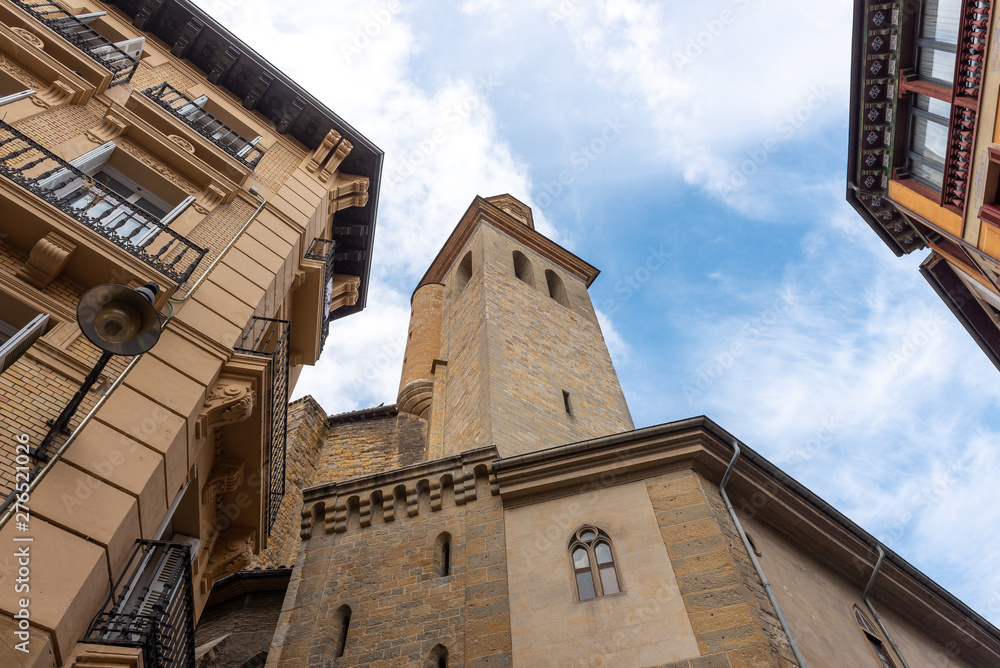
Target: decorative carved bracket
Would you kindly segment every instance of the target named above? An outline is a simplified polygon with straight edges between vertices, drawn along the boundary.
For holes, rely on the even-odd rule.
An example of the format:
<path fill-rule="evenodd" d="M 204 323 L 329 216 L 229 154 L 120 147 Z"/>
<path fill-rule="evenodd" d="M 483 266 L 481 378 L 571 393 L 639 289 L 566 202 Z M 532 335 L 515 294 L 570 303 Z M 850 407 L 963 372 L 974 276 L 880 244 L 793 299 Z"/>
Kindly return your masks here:
<path fill-rule="evenodd" d="M 337 274 L 332 275 L 332 293 L 331 312 L 343 306 L 351 306 L 356 304 L 359 296 L 360 278 L 356 276 Z"/>
<path fill-rule="evenodd" d="M 217 539 L 203 576 L 201 584 L 202 592 L 208 592 L 216 580 L 243 569 L 249 565 L 252 557 L 256 534 L 253 529 L 239 528 L 232 528 L 222 533 Z"/>
<path fill-rule="evenodd" d="M 328 214 L 353 206 L 362 207 L 366 205 L 368 200 L 369 178 L 342 174 L 341 177 L 351 179 L 351 181 L 332 188 L 331 187 Z"/>
<path fill-rule="evenodd" d="M 245 462 L 241 460 L 229 459 L 216 459 L 211 475 L 206 483 L 202 493 L 202 499 L 204 504 L 213 504 L 225 493 L 234 491 L 243 483 L 245 476 Z"/>
<path fill-rule="evenodd" d="M 62 272 L 77 246 L 53 231 L 46 236 L 39 239 L 31 250 L 26 263 L 15 272 L 17 276 L 34 287 L 42 290 Z"/>
<path fill-rule="evenodd" d="M 249 418 L 252 412 L 256 398 L 256 394 L 249 379 L 220 376 L 219 380 L 212 388 L 199 415 L 196 425 L 196 438 L 206 437 L 213 429 L 218 429 L 227 425 L 243 421 Z"/>
<path fill-rule="evenodd" d="M 45 89 L 37 92 L 31 98 L 32 102 L 38 106 L 45 108 L 50 108 L 59 106 L 70 102 L 77 91 L 72 87 L 66 83 L 60 80 L 56 80 Z"/>

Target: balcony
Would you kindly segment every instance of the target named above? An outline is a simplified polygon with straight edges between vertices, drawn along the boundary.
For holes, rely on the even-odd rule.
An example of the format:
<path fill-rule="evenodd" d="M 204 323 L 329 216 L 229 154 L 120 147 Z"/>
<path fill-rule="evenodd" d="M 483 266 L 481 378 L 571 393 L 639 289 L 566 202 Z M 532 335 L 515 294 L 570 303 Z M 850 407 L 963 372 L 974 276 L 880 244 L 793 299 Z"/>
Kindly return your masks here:
<path fill-rule="evenodd" d="M 11 0 L 14 4 L 27 12 L 112 73 L 112 77 L 108 87 L 125 84 L 130 81 L 138 65 L 139 59 L 128 54 L 61 6 L 51 2 L 30 2 L 26 0 Z"/>
<path fill-rule="evenodd" d="M 170 229 L 165 221 L 131 203 L 125 201 L 110 189 L 7 124 L 0 121 L 0 174 L 42 199 L 143 262 L 164 274 L 179 285 L 188 279 L 207 251 Z M 82 197 L 67 196 L 63 191 L 76 180 L 86 192 Z"/>
<path fill-rule="evenodd" d="M 290 321 L 254 316 L 234 350 L 249 355 L 268 358 L 270 380 L 269 422 L 267 426 L 268 452 L 267 528 L 269 533 L 275 521 L 284 493 L 285 469 L 285 455 L 287 432 L 287 410 L 288 396 Z"/>
<path fill-rule="evenodd" d="M 135 647 L 141 648 L 145 668 L 195 667 L 193 594 L 190 547 L 186 544 L 141 540 L 104 606 L 92 623 L 84 641 L 89 643 Z"/>
<path fill-rule="evenodd" d="M 264 151 L 255 145 L 260 137 L 249 141 L 215 116 L 204 110 L 202 98 L 194 100 L 164 82 L 160 85 L 151 87 L 143 91 L 144 94 L 227 153 L 241 162 L 252 170 L 264 155 Z"/>
<path fill-rule="evenodd" d="M 324 289 L 324 294 L 320 343 L 320 352 L 322 352 L 329 331 L 333 294 L 333 281 L 334 259 L 336 244 L 334 240 L 315 238 L 304 256 L 307 259 L 320 261 L 324 263 L 325 270 L 323 283 Z"/>

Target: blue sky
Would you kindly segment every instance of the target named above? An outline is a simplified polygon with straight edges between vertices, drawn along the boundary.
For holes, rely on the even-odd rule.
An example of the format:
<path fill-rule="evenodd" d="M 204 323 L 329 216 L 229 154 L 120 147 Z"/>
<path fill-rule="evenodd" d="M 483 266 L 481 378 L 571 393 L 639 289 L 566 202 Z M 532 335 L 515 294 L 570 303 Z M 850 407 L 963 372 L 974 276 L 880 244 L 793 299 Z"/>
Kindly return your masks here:
<path fill-rule="evenodd" d="M 386 154 L 370 295 L 366 311 L 334 325 L 321 363 L 303 373 L 295 395 L 312 394 L 331 414 L 395 401 L 412 288 L 475 195 L 510 193 L 532 206 L 538 228 L 603 271 L 590 290 L 637 427 L 706 414 L 820 495 L 996 624 L 1000 621 L 1000 576 L 992 566 L 1000 557 L 1000 511 L 995 501 L 1000 389 L 994 369 L 915 269 L 923 257 L 896 258 L 844 202 L 848 114 L 851 3 L 742 0 L 690 2 L 627 0 L 469 0 L 465 2 L 203 0 L 205 8 L 380 146 Z"/>

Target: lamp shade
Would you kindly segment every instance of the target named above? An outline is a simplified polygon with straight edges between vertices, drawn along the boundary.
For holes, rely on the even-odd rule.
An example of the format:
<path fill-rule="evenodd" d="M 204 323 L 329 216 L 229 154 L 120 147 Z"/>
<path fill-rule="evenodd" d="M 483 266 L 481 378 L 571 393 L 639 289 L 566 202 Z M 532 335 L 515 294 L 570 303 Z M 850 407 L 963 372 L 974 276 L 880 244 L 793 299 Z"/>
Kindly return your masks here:
<path fill-rule="evenodd" d="M 81 299 L 77 309 L 77 321 L 84 335 L 96 346 L 106 352 L 120 355 L 133 356 L 146 352 L 157 343 L 161 330 L 161 321 L 152 301 L 159 288 L 156 283 L 151 282 L 141 288 L 134 290 L 126 286 L 111 284 L 99 285 L 87 291 Z"/>

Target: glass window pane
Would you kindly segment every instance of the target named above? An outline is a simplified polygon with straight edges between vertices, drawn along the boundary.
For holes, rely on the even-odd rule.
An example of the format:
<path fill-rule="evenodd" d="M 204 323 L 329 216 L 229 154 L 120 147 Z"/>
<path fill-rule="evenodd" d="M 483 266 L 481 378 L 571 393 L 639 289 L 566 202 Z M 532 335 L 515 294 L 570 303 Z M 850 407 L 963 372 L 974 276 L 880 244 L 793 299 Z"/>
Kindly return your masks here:
<path fill-rule="evenodd" d="M 166 215 L 166 211 L 163 210 L 144 198 L 140 198 L 135 204 L 140 209 L 154 216 L 159 219 Z"/>
<path fill-rule="evenodd" d="M 598 543 L 595 547 L 595 554 L 598 565 L 611 563 L 613 561 L 611 549 L 607 543 Z"/>
<path fill-rule="evenodd" d="M 583 548 L 578 548 L 574 550 L 573 555 L 574 568 L 578 569 L 583 568 L 589 568 L 589 557 L 586 550 Z"/>
<path fill-rule="evenodd" d="M 925 47 L 918 49 L 918 63 L 917 70 L 920 77 L 931 78 L 949 84 L 953 83 L 956 58 L 955 53 Z"/>
<path fill-rule="evenodd" d="M 914 106 L 919 109 L 926 111 L 941 118 L 946 124 L 951 115 L 951 106 L 948 102 L 922 94 L 916 94 L 914 101 Z"/>
<path fill-rule="evenodd" d="M 910 169 L 911 175 L 922 181 L 927 185 L 939 191 L 943 188 L 944 177 L 943 168 L 936 168 L 926 164 L 911 160 Z"/>
<path fill-rule="evenodd" d="M 913 121 L 913 128 L 910 148 L 912 152 L 932 162 L 944 166 L 947 150 L 947 127 L 938 123 L 914 116 Z"/>
<path fill-rule="evenodd" d="M 961 14 L 962 0 L 925 0 L 922 4 L 921 37 L 951 44 L 957 44 Z"/>
<path fill-rule="evenodd" d="M 591 574 L 588 570 L 587 572 L 575 574 L 577 582 L 580 600 L 585 600 L 596 597 L 596 592 Z"/>
<path fill-rule="evenodd" d="M 126 199 L 135 193 L 131 189 L 102 171 L 93 176 L 94 181 L 105 186 L 111 191 L 121 196 Z"/>
<path fill-rule="evenodd" d="M 604 595 L 619 593 L 620 591 L 617 575 L 613 565 L 609 565 L 599 569 L 602 587 Z"/>
<path fill-rule="evenodd" d="M 590 530 L 586 530 L 580 534 L 580 538 L 584 541 L 588 541 L 592 540 L 597 536 L 594 532 Z"/>

